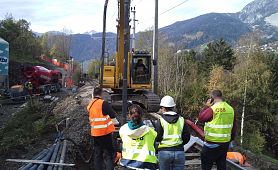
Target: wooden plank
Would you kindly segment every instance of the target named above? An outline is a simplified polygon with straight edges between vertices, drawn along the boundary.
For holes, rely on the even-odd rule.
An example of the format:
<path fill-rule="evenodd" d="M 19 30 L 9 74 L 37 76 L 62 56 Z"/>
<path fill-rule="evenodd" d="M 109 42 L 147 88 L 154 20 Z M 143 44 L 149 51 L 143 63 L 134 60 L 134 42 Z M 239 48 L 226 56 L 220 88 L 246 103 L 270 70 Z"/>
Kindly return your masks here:
<path fill-rule="evenodd" d="M 185 166 L 194 165 L 201 165 L 201 160 L 199 159 L 195 159 L 191 160 L 186 160 L 185 162 Z"/>
<path fill-rule="evenodd" d="M 148 114 L 157 119 L 160 119 L 161 117 L 162 116 L 156 113 L 148 113 Z"/>
<path fill-rule="evenodd" d="M 16 159 L 6 159 L 6 161 L 13 162 L 28 163 L 40 164 L 51 165 L 66 166 L 75 166 L 75 164 L 69 164 L 61 163 L 57 163 L 45 162 L 38 160 L 30 160 Z"/>
<path fill-rule="evenodd" d="M 196 145 L 193 145 L 193 147 L 200 151 L 202 150 L 202 147 L 198 145 L 194 144 Z"/>
<path fill-rule="evenodd" d="M 185 153 L 185 156 L 188 157 L 197 157 L 198 156 L 199 158 L 200 154 L 201 153 Z"/>

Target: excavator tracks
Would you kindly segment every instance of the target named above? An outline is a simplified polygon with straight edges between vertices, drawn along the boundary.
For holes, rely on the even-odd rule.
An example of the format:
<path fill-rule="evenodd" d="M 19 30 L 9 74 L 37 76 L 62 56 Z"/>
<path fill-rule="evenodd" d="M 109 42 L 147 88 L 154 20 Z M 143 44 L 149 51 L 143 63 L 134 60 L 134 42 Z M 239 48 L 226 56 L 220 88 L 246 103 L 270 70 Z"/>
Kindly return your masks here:
<path fill-rule="evenodd" d="M 147 108 L 148 112 L 157 112 L 159 110 L 160 100 L 159 96 L 153 93 L 149 92 L 148 92 L 144 94 L 143 95 L 145 96 Z"/>
<path fill-rule="evenodd" d="M 128 94 L 128 101 L 131 103 L 140 105 L 143 108 L 148 112 L 157 112 L 159 109 L 160 100 L 159 96 L 151 92 L 142 90 L 138 90 L 133 93 Z M 122 106 L 122 94 L 116 93 L 117 94 L 109 92 L 107 94 L 105 95 L 107 100 L 111 102 L 112 106 L 115 110 L 120 111 Z M 108 94 L 109 93 L 109 97 Z"/>

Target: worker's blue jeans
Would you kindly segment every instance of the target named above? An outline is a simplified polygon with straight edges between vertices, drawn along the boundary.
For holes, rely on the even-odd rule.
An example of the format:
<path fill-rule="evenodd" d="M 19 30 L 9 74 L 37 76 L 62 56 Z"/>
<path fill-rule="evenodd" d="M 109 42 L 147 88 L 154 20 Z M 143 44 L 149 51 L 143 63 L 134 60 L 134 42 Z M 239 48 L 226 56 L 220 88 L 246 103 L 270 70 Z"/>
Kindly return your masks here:
<path fill-rule="evenodd" d="M 185 159 L 185 155 L 184 151 L 160 151 L 158 152 L 159 166 L 159 170 L 184 170 Z"/>

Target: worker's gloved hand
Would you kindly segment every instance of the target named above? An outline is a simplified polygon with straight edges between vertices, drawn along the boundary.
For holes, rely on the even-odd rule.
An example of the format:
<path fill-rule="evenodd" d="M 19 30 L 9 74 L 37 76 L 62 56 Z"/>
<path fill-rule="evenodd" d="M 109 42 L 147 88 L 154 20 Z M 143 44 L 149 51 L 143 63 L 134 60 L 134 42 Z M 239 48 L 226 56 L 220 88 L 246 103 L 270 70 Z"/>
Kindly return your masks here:
<path fill-rule="evenodd" d="M 120 126 L 120 122 L 115 118 L 113 118 L 112 121 L 114 125 L 119 127 Z"/>

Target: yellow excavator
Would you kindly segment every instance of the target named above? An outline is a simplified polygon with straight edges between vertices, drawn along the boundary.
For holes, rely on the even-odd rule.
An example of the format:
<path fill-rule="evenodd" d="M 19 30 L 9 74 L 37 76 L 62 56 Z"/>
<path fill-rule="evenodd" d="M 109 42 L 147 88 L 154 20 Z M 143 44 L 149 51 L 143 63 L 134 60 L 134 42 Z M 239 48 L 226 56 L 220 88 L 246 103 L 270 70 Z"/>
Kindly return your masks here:
<path fill-rule="evenodd" d="M 105 64 L 103 68 L 103 74 L 101 74 L 103 79 L 102 87 L 107 88 L 111 88 L 111 100 L 112 104 L 123 100 L 122 93 L 124 80 L 124 71 L 126 71 L 127 77 L 126 81 L 127 93 L 127 100 L 138 104 L 145 109 L 150 112 L 154 112 L 158 111 L 160 99 L 159 96 L 151 92 L 152 86 L 151 79 L 153 62 L 150 53 L 145 51 L 135 51 L 131 52 L 129 45 L 129 34 L 130 30 L 129 21 L 129 4 L 127 5 L 125 0 L 119 0 L 119 20 L 117 28 L 118 35 L 117 44 L 118 43 L 116 56 L 115 63 L 111 64 Z M 128 47 L 127 63 L 124 62 L 126 58 L 124 57 L 125 53 Z"/>

